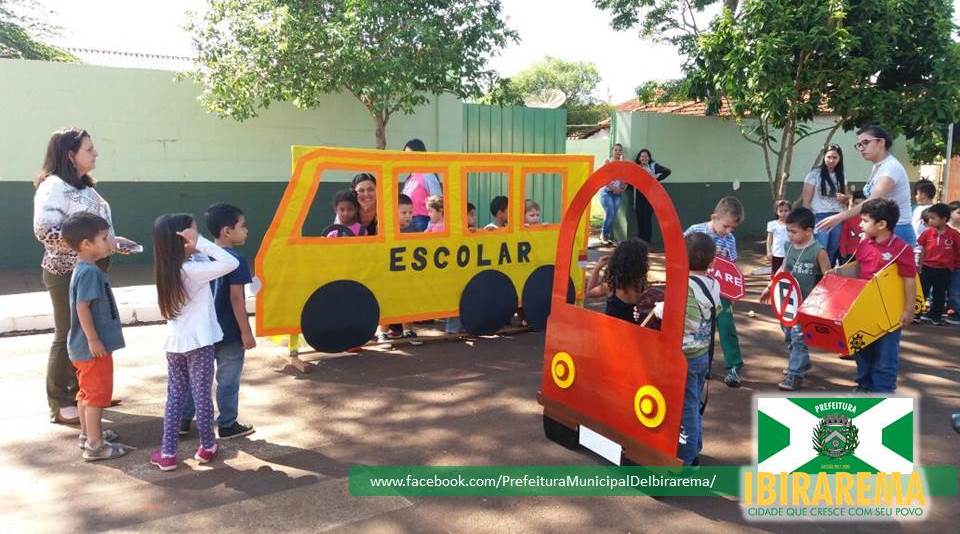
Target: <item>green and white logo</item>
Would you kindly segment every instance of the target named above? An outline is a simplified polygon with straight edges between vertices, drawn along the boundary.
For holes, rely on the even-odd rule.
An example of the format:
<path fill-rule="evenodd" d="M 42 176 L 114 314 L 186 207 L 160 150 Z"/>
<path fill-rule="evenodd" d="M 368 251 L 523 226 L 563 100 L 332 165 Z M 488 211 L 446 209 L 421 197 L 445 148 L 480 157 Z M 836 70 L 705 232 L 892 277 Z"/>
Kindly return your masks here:
<path fill-rule="evenodd" d="M 905 397 L 767 397 L 757 396 L 757 401 L 757 471 L 775 473 L 800 471 L 808 473 L 863 472 L 888 472 L 911 473 L 914 468 L 914 436 L 915 432 L 914 399 Z"/>

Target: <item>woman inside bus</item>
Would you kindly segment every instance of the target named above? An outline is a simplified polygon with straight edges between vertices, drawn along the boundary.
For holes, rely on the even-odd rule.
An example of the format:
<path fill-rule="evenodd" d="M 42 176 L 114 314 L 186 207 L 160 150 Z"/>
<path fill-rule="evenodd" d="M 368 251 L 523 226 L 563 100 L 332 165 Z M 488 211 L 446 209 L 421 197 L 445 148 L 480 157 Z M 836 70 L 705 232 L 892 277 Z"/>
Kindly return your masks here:
<path fill-rule="evenodd" d="M 375 235 L 377 231 L 377 209 L 376 186 L 376 177 L 369 173 L 361 173 L 354 176 L 352 183 L 352 187 L 356 194 L 358 202 L 360 206 L 359 219 L 360 224 L 364 228 L 366 235 Z"/>

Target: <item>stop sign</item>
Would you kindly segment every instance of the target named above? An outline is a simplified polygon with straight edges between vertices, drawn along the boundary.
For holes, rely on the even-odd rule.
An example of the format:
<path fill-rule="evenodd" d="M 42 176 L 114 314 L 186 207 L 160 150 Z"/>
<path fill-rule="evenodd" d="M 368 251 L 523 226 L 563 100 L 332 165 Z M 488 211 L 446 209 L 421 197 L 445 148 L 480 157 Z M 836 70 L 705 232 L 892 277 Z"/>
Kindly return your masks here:
<path fill-rule="evenodd" d="M 708 275 L 712 276 L 718 281 L 720 289 L 720 295 L 725 298 L 731 300 L 740 300 L 745 294 L 744 279 L 742 274 L 734 263 L 717 255 L 714 260 L 712 268 L 706 272 Z"/>

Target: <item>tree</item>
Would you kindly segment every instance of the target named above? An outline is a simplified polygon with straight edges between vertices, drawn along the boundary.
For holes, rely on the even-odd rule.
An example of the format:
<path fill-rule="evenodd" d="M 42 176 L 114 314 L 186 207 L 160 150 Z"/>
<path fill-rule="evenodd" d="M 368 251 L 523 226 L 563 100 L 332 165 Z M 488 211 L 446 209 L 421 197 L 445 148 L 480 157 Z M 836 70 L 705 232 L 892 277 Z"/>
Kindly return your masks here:
<path fill-rule="evenodd" d="M 675 45 L 683 55 L 691 57 L 696 49 L 696 43 L 702 29 L 708 27 L 704 20 L 708 16 L 707 11 L 715 9 L 720 5 L 735 14 L 740 0 L 594 0 L 594 4 L 599 8 L 610 12 L 612 16 L 611 26 L 617 30 L 625 30 L 640 26 L 640 37 Z"/>
<path fill-rule="evenodd" d="M 726 102 L 746 137 L 762 149 L 772 196 L 783 199 L 796 144 L 802 139 L 820 131 L 829 131 L 827 141 L 839 129 L 849 130 L 869 122 L 885 125 L 894 134 L 902 134 L 924 152 L 931 151 L 942 125 L 960 116 L 960 63 L 951 40 L 952 3 L 948 0 L 858 0 L 844 1 L 746 0 L 738 17 L 726 10 L 701 37 L 695 67 L 687 72 L 693 94 L 707 99 L 713 109 Z M 816 114 L 827 111 L 838 119 L 826 129 L 813 130 L 810 123 Z"/>
<path fill-rule="evenodd" d="M 872 121 L 910 139 L 912 158 L 928 158 L 942 148 L 941 126 L 960 117 L 960 55 L 952 41 L 952 4 L 947 0 L 743 0 L 737 13 L 725 7 L 707 28 L 690 29 L 697 38 L 682 40 L 688 48 L 684 82 L 667 88 L 707 102 L 707 113 L 716 113 L 724 104 L 741 126 L 741 133 L 762 151 L 772 197 L 783 198 L 796 144 L 805 137 L 828 130 L 827 142 L 838 129 L 848 130 Z M 825 130 L 814 130 L 811 121 L 820 112 L 828 112 L 838 119 Z M 641 96 L 651 98 L 661 87 L 641 87 Z M 650 5 L 650 0 L 624 0 L 621 4 Z M 690 2 L 696 8 L 713 2 Z M 678 28 L 683 20 L 670 22 Z"/>
<path fill-rule="evenodd" d="M 522 105 L 525 97 L 537 94 L 546 89 L 558 89 L 563 91 L 567 98 L 563 106 L 568 112 L 568 124 L 594 124 L 607 117 L 612 108 L 597 97 L 596 91 L 601 79 L 595 63 L 568 61 L 548 56 L 540 61 L 524 69 L 511 78 L 499 80 L 481 101 L 485 103 L 501 105 Z"/>
<path fill-rule="evenodd" d="M 200 101 L 210 111 L 242 121 L 254 117 L 274 101 L 288 101 L 302 108 L 318 107 L 327 93 L 347 91 L 363 104 L 374 120 L 377 148 L 386 148 L 386 128 L 393 113 L 412 114 L 417 106 L 429 103 L 429 96 L 449 92 L 465 97 L 479 94 L 481 80 L 488 76 L 487 61 L 510 41 L 516 41 L 518 35 L 503 24 L 500 0 L 335 0 L 306 2 L 291 0 L 211 0 L 205 16 L 188 24 L 198 53 L 198 69 L 191 74 L 204 88 Z"/>
<path fill-rule="evenodd" d="M 38 4 L 32 0 L 0 0 L 0 58 L 7 59 L 21 59 L 71 62 L 77 60 L 74 56 L 60 49 L 43 43 L 39 39 L 51 37 L 60 31 L 58 27 L 45 22 L 34 14 L 40 9 Z"/>

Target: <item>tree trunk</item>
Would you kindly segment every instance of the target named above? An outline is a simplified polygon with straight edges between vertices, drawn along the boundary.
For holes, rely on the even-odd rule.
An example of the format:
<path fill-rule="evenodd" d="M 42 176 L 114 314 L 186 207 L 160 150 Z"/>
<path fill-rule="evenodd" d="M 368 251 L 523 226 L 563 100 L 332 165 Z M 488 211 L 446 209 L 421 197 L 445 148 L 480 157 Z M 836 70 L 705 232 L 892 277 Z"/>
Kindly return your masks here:
<path fill-rule="evenodd" d="M 385 113 L 374 113 L 375 132 L 377 148 L 382 150 L 386 148 L 386 138 L 385 131 L 387 123 L 389 119 L 389 115 Z"/>
<path fill-rule="evenodd" d="M 739 2 L 739 0 L 724 0 L 724 6 L 732 12 L 730 13 L 736 14 L 736 12 Z"/>
<path fill-rule="evenodd" d="M 790 173 L 790 167 L 792 163 L 792 155 L 795 135 L 794 124 L 791 120 L 784 125 L 782 132 L 779 146 L 780 152 L 777 159 L 776 176 L 771 188 L 771 193 L 773 201 L 785 198 L 786 185 L 789 179 Z"/>

